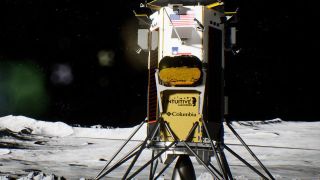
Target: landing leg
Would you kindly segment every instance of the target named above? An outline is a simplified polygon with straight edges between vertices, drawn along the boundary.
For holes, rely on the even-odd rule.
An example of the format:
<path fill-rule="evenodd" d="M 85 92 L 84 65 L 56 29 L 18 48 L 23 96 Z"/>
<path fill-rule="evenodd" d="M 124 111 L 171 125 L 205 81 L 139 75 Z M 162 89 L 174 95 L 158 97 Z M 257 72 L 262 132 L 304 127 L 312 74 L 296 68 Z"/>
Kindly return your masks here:
<path fill-rule="evenodd" d="M 229 128 L 238 139 L 251 155 L 257 162 L 260 166 L 268 175 L 272 180 L 275 180 L 271 173 L 268 170 L 257 157 L 252 151 L 249 147 L 243 140 L 239 135 L 229 123 L 227 123 L 227 125 Z"/>

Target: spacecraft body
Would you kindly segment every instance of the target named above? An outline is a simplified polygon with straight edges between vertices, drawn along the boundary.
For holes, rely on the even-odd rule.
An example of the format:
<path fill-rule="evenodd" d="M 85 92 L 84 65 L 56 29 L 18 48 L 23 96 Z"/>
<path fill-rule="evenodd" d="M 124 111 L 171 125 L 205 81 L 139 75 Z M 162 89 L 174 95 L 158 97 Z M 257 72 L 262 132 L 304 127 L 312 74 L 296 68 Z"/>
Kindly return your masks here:
<path fill-rule="evenodd" d="M 237 16 L 228 16 L 238 12 L 224 12 L 222 1 L 210 0 L 155 0 L 141 5 L 141 9 L 152 10 L 151 13 L 135 13 L 139 21 L 138 37 L 139 53 L 142 49 L 148 53 L 148 67 L 149 73 L 148 78 L 147 125 L 147 137 L 136 147 L 132 149 L 119 160 L 108 167 L 131 139 L 143 125 L 145 120 L 139 126 L 130 136 L 108 162 L 101 172 L 97 175 L 96 179 L 100 179 L 130 159 L 133 159 L 121 179 L 132 179 L 145 168 L 150 165 L 149 179 L 158 179 L 177 158 L 171 179 L 196 179 L 195 173 L 190 156 L 194 156 L 210 173 L 216 179 L 234 179 L 224 152 L 225 149 L 246 165 L 263 179 L 275 179 L 272 175 L 254 154 L 248 146 L 227 121 L 226 125 L 239 140 L 270 178 L 265 176 L 225 144 L 223 140 L 223 128 L 224 116 L 226 111 L 224 97 L 224 51 L 234 52 L 236 29 L 231 24 L 237 22 Z M 152 150 L 151 159 L 130 174 L 142 151 L 147 148 Z M 158 160 L 165 164 L 157 173 Z M 212 156 L 216 161 L 219 169 L 215 168 L 211 161 Z"/>
<path fill-rule="evenodd" d="M 197 5 L 169 4 L 160 8 L 149 17 L 151 24 L 148 29 L 139 29 L 138 35 L 149 34 L 142 40 L 139 36 L 140 47 L 143 47 L 143 43 L 148 42 L 146 46 L 149 54 L 148 63 L 149 72 L 148 107 L 148 125 L 149 131 L 159 120 L 164 121 L 165 125 L 161 125 L 153 143 L 152 142 L 151 147 L 156 149 L 176 140 L 188 142 L 191 147 L 207 162 L 211 155 L 208 137 L 203 126 L 202 119 L 208 124 L 208 130 L 211 137 L 217 141 L 223 141 L 223 128 L 222 124 L 224 112 L 223 84 L 224 48 L 224 25 L 222 21 L 224 14 L 217 10 L 210 9 L 206 6 L 202 5 Z M 184 148 L 179 148 L 179 144 L 165 153 L 167 156 L 181 154 L 191 154 Z"/>

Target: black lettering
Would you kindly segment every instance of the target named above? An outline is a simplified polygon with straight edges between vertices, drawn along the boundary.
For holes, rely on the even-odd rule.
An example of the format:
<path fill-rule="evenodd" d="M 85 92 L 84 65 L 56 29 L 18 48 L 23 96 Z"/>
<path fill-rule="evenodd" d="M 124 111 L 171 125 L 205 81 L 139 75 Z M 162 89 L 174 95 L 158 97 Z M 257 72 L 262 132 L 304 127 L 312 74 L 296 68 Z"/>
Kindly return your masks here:
<path fill-rule="evenodd" d="M 181 98 L 177 99 L 173 98 L 173 99 L 167 101 L 168 103 L 173 104 L 177 104 L 179 106 L 196 106 L 197 99 L 194 97 L 187 97 L 183 99 Z"/>
<path fill-rule="evenodd" d="M 196 117 L 196 113 L 188 112 L 189 113 L 175 112 L 167 112 L 166 114 L 169 116 L 173 116 L 188 117 Z"/>

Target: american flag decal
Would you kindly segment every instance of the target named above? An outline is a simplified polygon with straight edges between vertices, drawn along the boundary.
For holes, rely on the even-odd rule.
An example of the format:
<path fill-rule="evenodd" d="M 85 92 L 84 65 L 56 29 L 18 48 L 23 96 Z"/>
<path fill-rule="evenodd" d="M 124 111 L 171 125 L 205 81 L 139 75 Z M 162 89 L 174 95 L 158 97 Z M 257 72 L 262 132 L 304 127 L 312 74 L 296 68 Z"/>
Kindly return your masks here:
<path fill-rule="evenodd" d="M 193 26 L 194 24 L 194 12 L 192 11 L 188 11 L 187 14 L 183 15 L 174 14 L 170 14 L 170 18 L 171 22 L 170 25 L 172 25 L 176 27 L 187 26 Z"/>
<path fill-rule="evenodd" d="M 172 55 L 177 55 L 178 53 L 178 47 L 172 47 Z"/>
<path fill-rule="evenodd" d="M 179 52 L 179 48 L 177 47 L 172 47 L 172 53 L 171 51 L 172 55 L 192 55 L 192 53 L 188 52 Z"/>

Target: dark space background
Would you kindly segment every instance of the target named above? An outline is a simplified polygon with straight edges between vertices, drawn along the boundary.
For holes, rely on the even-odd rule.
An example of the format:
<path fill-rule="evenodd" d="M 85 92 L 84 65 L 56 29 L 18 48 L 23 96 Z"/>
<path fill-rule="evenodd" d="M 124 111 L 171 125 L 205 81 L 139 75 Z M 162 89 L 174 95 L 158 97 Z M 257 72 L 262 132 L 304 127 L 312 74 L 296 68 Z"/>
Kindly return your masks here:
<path fill-rule="evenodd" d="M 107 126 L 130 126 L 139 122 L 146 117 L 147 83 L 147 57 L 145 53 L 136 54 L 136 32 L 139 25 L 132 11 L 139 6 L 140 1 L 119 0 L 115 1 L 100 0 L 90 1 L 65 0 L 57 1 L 27 0 L 0 0 L 0 116 L 11 115 L 22 115 L 42 120 L 53 121 L 63 121 L 70 124 L 90 125 L 99 124 Z M 239 7 L 239 20 L 237 36 L 239 53 L 235 55 L 230 52 L 226 54 L 226 93 L 229 97 L 229 119 L 244 120 L 265 120 L 279 117 L 284 120 L 295 120 L 312 121 L 320 119 L 320 114 L 318 108 L 319 97 L 317 88 L 318 76 L 317 29 L 315 25 L 316 8 L 312 5 L 294 1 L 283 1 L 225 0 L 226 11 L 232 11 Z"/>

